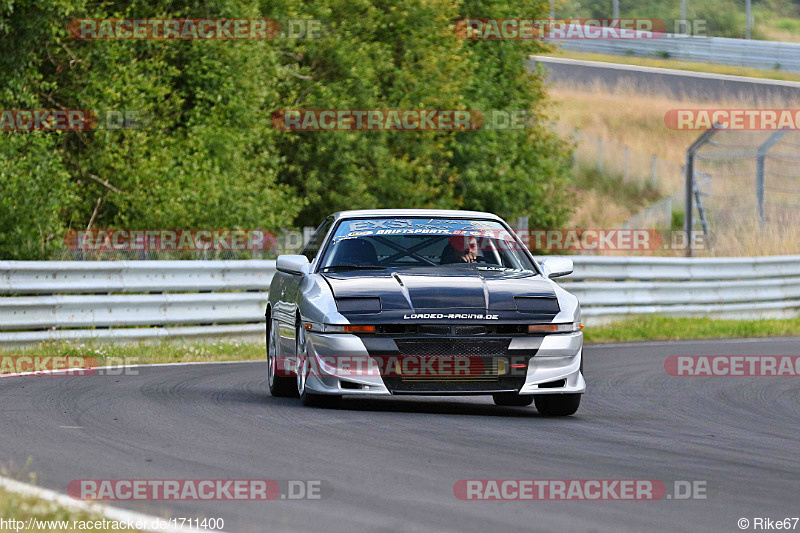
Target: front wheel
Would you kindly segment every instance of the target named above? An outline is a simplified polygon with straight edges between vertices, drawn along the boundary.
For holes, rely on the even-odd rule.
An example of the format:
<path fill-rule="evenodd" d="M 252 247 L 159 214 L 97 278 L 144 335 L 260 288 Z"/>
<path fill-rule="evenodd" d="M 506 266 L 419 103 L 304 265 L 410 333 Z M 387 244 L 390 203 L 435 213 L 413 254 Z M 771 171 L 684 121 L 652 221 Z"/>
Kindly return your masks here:
<path fill-rule="evenodd" d="M 279 374 L 286 374 L 286 368 L 285 359 L 279 363 L 277 354 L 278 352 L 279 333 L 276 325 L 272 322 L 268 324 L 267 341 L 268 371 L 268 384 L 271 395 L 277 397 L 297 397 L 297 390 L 295 380 L 291 377 L 287 377 Z M 278 365 L 282 365 L 280 369 Z"/>
<path fill-rule="evenodd" d="M 538 395 L 534 396 L 535 405 L 540 414 L 544 416 L 569 416 L 574 414 L 578 409 L 580 404 L 581 394 L 548 394 L 546 395 Z"/>

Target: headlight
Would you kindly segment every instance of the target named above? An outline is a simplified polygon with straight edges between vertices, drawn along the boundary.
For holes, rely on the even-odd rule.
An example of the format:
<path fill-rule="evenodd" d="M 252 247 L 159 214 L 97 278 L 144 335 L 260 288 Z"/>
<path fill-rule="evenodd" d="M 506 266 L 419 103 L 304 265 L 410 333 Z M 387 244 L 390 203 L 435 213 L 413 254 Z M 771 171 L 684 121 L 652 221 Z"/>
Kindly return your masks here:
<path fill-rule="evenodd" d="M 305 330 L 307 331 L 323 333 L 375 333 L 375 326 L 367 325 L 335 325 L 310 322 L 304 322 L 303 325 Z"/>
<path fill-rule="evenodd" d="M 528 325 L 528 333 L 537 334 L 562 333 L 571 333 L 579 331 L 583 329 L 583 325 L 579 322 L 571 322 L 573 323 L 550 324 L 546 324 Z"/>

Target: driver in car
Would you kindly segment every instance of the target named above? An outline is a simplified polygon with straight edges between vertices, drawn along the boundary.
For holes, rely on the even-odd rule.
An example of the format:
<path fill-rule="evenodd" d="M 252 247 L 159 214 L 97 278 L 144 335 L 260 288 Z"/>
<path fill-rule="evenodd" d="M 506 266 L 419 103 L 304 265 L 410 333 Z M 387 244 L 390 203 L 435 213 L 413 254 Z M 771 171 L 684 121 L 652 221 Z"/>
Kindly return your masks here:
<path fill-rule="evenodd" d="M 449 239 L 449 243 L 445 248 L 441 257 L 440 264 L 465 263 L 474 263 L 478 262 L 478 245 L 477 240 L 474 236 L 452 235 Z"/>

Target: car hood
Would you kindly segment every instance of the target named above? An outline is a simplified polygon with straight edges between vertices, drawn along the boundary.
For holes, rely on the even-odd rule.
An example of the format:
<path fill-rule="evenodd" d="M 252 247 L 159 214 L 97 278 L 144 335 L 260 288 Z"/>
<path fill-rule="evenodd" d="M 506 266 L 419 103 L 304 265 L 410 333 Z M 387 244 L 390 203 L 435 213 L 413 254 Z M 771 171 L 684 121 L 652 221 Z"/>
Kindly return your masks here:
<path fill-rule="evenodd" d="M 530 319 L 533 314 L 542 319 L 554 316 L 559 310 L 557 298 L 551 282 L 537 275 L 526 275 L 514 272 L 466 267 L 433 267 L 427 268 L 372 270 L 358 270 L 322 274 L 331 287 L 338 306 L 342 299 L 380 298 L 380 312 L 370 314 L 406 318 L 416 315 L 437 315 L 465 314 L 470 317 L 487 315 L 503 319 Z M 345 315 L 363 315 L 356 306 L 350 305 Z"/>

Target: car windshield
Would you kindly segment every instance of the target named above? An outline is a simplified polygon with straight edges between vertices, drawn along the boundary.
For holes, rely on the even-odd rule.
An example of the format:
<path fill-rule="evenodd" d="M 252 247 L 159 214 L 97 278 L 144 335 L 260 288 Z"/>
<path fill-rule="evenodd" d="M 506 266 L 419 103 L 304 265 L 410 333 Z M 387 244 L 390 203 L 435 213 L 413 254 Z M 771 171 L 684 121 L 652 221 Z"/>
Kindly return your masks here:
<path fill-rule="evenodd" d="M 483 270 L 507 270 L 537 272 L 527 254 L 511 233 L 501 223 L 492 220 L 470 219 L 424 218 L 383 218 L 343 220 L 339 223 L 320 263 L 322 272 L 332 272 L 337 270 L 430 267 L 454 268 L 475 268 Z"/>

